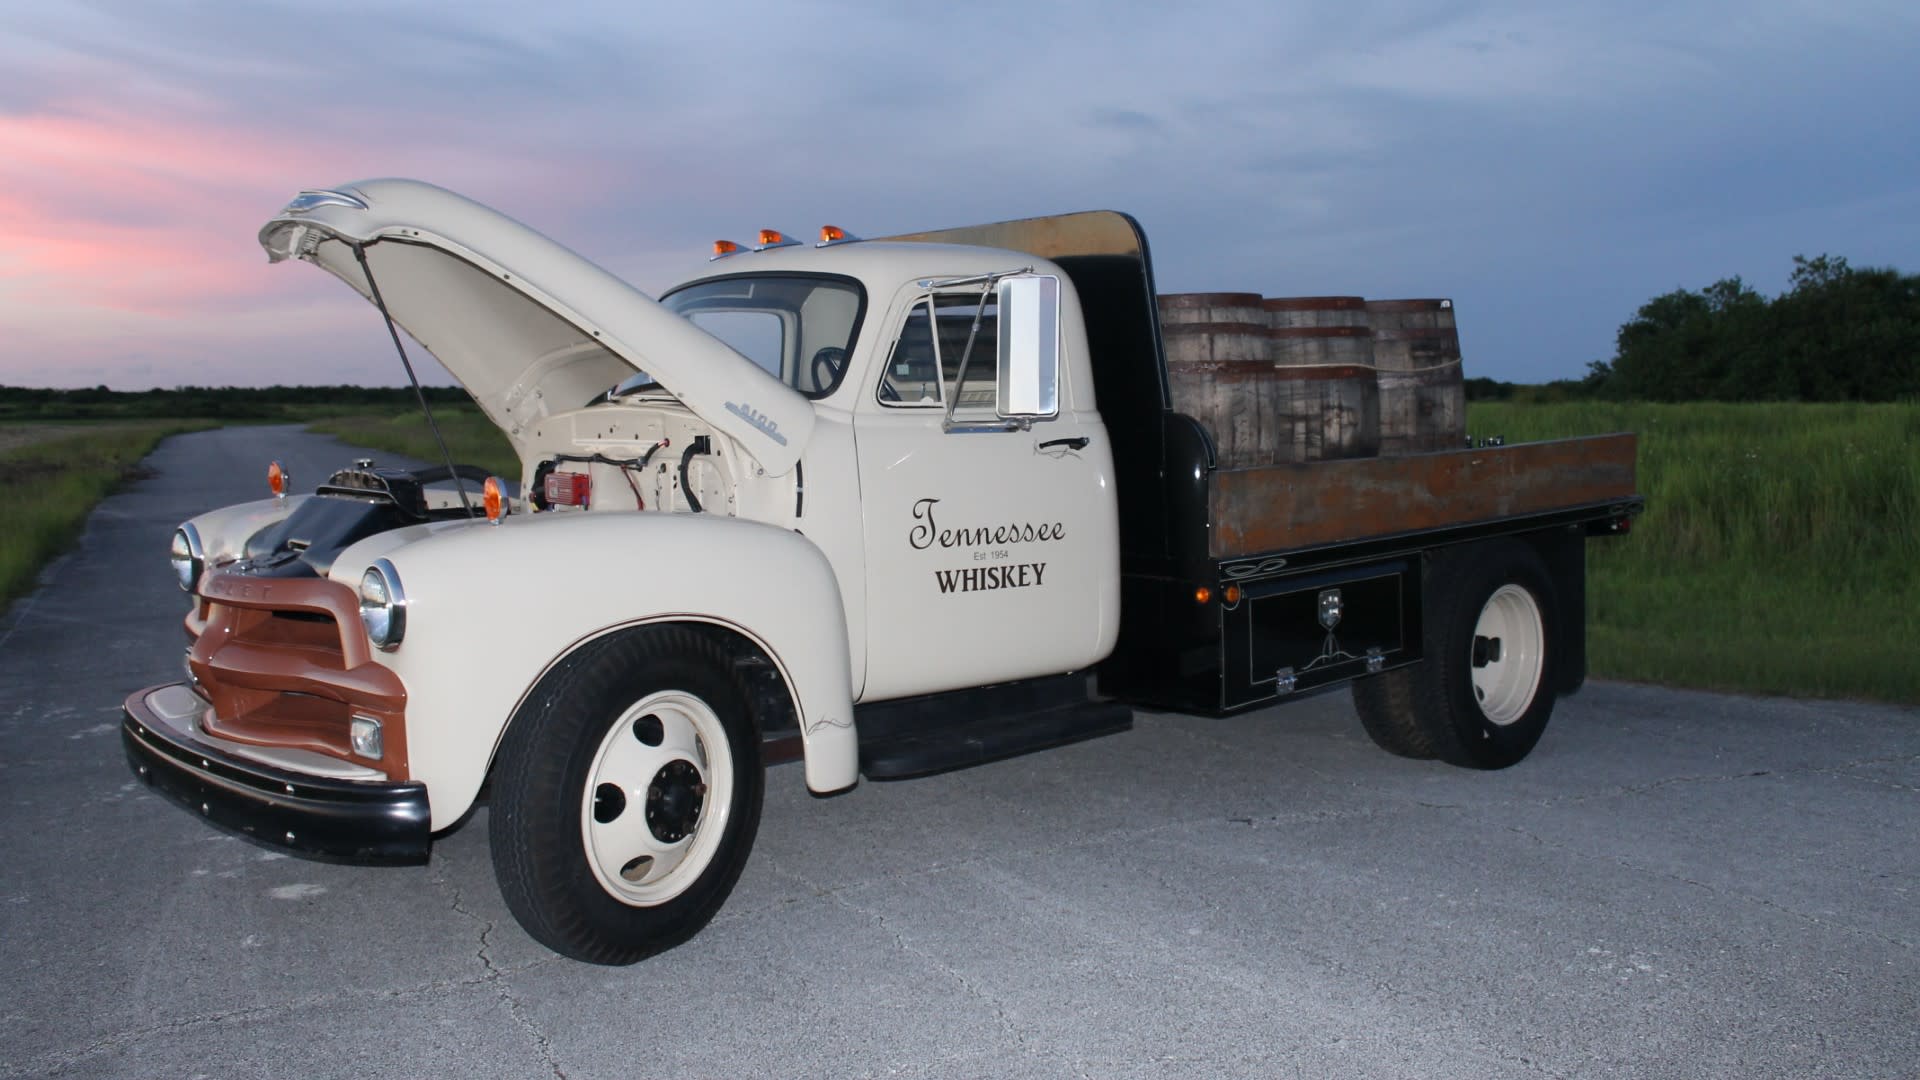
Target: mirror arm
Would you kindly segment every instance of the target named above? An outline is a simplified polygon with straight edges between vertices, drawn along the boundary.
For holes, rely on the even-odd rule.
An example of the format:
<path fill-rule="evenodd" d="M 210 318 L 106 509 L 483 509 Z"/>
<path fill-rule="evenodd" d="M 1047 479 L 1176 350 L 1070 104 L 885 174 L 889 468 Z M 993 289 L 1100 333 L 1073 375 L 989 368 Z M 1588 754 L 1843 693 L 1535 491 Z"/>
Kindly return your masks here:
<path fill-rule="evenodd" d="M 982 280 L 980 296 L 951 391 L 948 396 L 945 428 L 952 430 L 954 415 L 959 389 L 963 383 L 989 295 L 998 277 L 1007 275 L 989 275 Z M 934 331 L 936 342 L 938 333 L 936 324 Z"/>

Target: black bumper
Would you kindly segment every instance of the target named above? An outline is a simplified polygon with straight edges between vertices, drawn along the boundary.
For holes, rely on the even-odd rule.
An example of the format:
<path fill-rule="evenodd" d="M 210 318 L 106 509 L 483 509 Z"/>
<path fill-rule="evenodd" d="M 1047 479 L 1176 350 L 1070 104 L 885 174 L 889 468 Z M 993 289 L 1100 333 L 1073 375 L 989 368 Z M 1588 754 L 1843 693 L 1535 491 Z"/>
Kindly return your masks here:
<path fill-rule="evenodd" d="M 183 685 L 149 687 L 130 696 L 124 704 L 123 745 L 134 773 L 161 794 L 216 823 L 268 844 L 303 854 L 370 863 L 408 863 L 425 861 L 430 845 L 430 814 L 426 787 L 420 782 L 376 782 L 329 778 L 281 769 L 235 755 L 193 736 L 191 723 L 155 708 L 152 699 L 163 692 L 179 694 Z"/>

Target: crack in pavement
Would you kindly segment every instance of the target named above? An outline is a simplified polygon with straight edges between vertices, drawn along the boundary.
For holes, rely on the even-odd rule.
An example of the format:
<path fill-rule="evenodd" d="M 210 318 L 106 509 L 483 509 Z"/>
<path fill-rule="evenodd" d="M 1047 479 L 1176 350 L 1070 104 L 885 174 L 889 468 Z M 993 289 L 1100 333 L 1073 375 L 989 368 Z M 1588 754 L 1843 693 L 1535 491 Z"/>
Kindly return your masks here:
<path fill-rule="evenodd" d="M 776 872 L 800 882 L 823 898 L 873 923 L 889 937 L 894 948 L 908 955 L 917 957 L 941 975 L 958 984 L 964 994 L 986 1006 L 996 1022 L 1013 1041 L 1014 1048 L 1024 1055 L 1035 1056 L 1035 1051 L 1025 1034 L 1009 1015 L 1000 1001 L 932 952 L 911 942 L 904 933 L 893 927 L 882 913 L 855 903 L 841 893 L 845 889 L 827 889 L 796 872 L 785 869 L 770 858 L 769 863 Z"/>
<path fill-rule="evenodd" d="M 904 933 L 894 928 L 880 912 L 858 905 L 839 893 L 827 894 L 830 901 L 871 921 L 889 937 L 893 946 L 901 952 L 918 958 L 936 971 L 959 985 L 963 993 L 985 1006 L 998 1024 L 1013 1041 L 1014 1048 L 1024 1055 L 1032 1055 L 1034 1050 L 1025 1034 L 1008 1014 L 1003 1004 L 994 996 L 978 986 L 962 972 L 948 964 L 934 953 L 911 942 Z"/>
<path fill-rule="evenodd" d="M 558 1080 L 567 1080 L 567 1075 L 554 1055 L 551 1039 L 534 1022 L 514 993 L 506 976 L 511 973 L 496 964 L 491 954 L 491 937 L 496 924 L 465 907 L 460 889 L 444 871 L 451 861 L 443 855 L 434 859 L 434 872 L 429 879 L 447 891 L 452 911 L 480 925 L 475 956 L 484 969 L 484 974 L 476 980 L 476 984 L 490 984 L 516 1023 L 528 1037 L 545 1065 Z M 524 970 L 550 961 L 540 960 L 516 970 Z"/>

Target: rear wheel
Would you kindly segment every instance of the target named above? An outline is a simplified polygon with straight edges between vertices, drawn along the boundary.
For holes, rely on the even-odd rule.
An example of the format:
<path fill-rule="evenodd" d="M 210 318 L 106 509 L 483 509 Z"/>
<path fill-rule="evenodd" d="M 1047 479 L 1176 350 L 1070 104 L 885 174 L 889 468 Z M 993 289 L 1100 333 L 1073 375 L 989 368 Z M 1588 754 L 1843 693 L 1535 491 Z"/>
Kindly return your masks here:
<path fill-rule="evenodd" d="M 1416 759 L 1430 759 L 1436 756 L 1425 730 L 1417 720 L 1413 703 L 1415 693 L 1414 676 L 1419 668 L 1402 668 L 1394 671 L 1356 680 L 1351 684 L 1354 706 L 1369 737 L 1381 748 L 1396 755 Z"/>
<path fill-rule="evenodd" d="M 1452 764 L 1481 769 L 1505 768 L 1526 758 L 1541 737 L 1554 707 L 1553 648 L 1548 629 L 1554 625 L 1556 595 L 1544 563 L 1531 546 L 1505 539 L 1444 552 L 1429 565 L 1423 663 L 1355 683 L 1354 700 L 1366 730 L 1384 749 L 1410 757 L 1437 757 Z"/>
<path fill-rule="evenodd" d="M 630 963 L 684 941 L 704 925 L 724 902 L 744 865 L 759 823 L 763 780 L 756 737 L 743 692 L 722 649 L 689 630 L 641 628 L 584 647 L 557 667 L 517 713 L 499 750 L 490 822 L 492 859 L 507 906 L 532 937 L 565 956 L 596 963 Z"/>

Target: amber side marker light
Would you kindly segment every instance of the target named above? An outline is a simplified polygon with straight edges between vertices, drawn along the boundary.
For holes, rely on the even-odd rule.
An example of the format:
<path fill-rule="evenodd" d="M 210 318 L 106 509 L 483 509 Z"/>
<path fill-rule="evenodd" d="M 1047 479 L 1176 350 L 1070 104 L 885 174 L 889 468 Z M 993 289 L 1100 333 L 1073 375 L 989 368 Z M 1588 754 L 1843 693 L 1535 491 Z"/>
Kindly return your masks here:
<path fill-rule="evenodd" d="M 290 485 L 291 480 L 290 475 L 283 467 L 278 460 L 271 462 L 267 474 L 267 479 L 270 490 L 278 498 L 284 498 Z"/>
<path fill-rule="evenodd" d="M 1230 607 L 1236 605 L 1240 602 L 1242 594 L 1240 587 L 1236 585 L 1228 585 L 1223 592 L 1223 601 Z"/>
<path fill-rule="evenodd" d="M 1197 587 L 1194 591 L 1194 599 L 1197 604 L 1203 605 L 1209 603 L 1212 598 L 1212 590 L 1207 586 L 1203 585 Z"/>
<path fill-rule="evenodd" d="M 497 477 L 489 476 L 483 487 L 483 505 L 487 520 L 495 526 L 510 512 L 510 503 L 506 495 L 504 482 Z"/>

